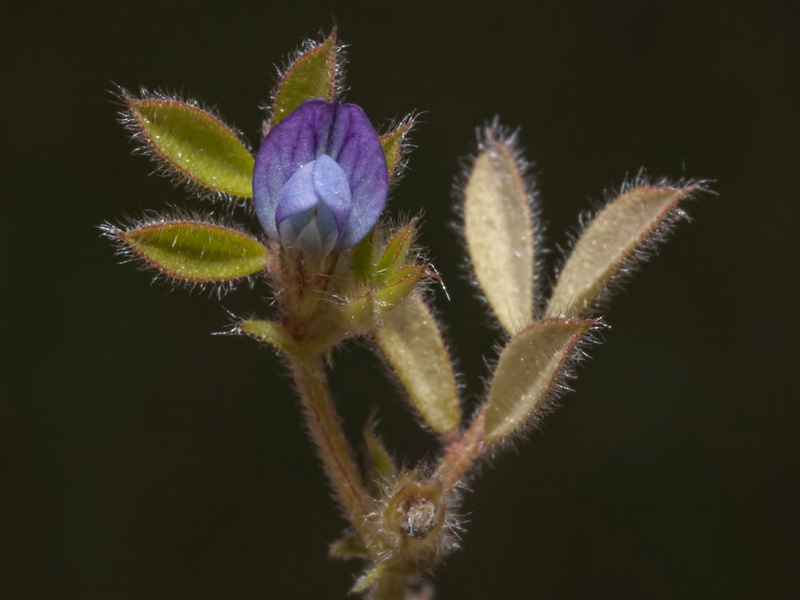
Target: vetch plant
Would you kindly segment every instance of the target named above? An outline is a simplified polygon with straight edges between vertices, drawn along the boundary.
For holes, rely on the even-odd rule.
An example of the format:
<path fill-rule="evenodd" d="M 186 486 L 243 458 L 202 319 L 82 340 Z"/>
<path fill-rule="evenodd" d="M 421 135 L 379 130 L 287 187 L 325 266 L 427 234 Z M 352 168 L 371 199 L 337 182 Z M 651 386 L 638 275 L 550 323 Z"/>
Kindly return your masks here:
<path fill-rule="evenodd" d="M 243 215 L 258 223 L 249 229 L 212 216 L 180 213 L 101 227 L 122 253 L 174 284 L 207 287 L 222 295 L 239 282 L 266 283 L 274 300 L 264 319 L 237 319 L 233 331 L 273 347 L 283 358 L 296 386 L 310 435 L 348 525 L 341 539 L 330 545 L 330 555 L 360 560 L 362 569 L 351 591 L 382 600 L 432 596 L 430 578 L 441 559 L 457 547 L 464 482 L 485 462 L 537 424 L 557 396 L 598 326 L 597 314 L 619 283 L 685 213 L 680 206 L 700 185 L 631 183 L 584 224 L 548 295 L 540 255 L 543 246 L 538 204 L 516 141 L 496 123 L 485 128 L 459 188 L 464 239 L 474 279 L 503 332 L 503 341 L 479 409 L 466 419 L 447 346 L 424 294 L 425 283 L 440 278 L 417 245 L 417 218 L 391 228 L 384 214 L 388 190 L 404 164 L 413 116 L 380 135 L 360 106 L 342 101 L 342 56 L 335 29 L 322 43 L 308 43 L 293 58 L 277 85 L 255 157 L 240 134 L 194 102 L 161 94 L 120 92 L 126 107 L 122 119 L 143 151 L 155 159 L 163 173 L 186 183 L 191 191 L 216 199 L 229 213 L 246 205 Z M 369 468 L 363 471 L 343 431 L 326 379 L 332 350 L 352 337 L 371 340 L 405 390 L 414 413 L 440 444 L 439 456 L 409 468 L 401 468 L 380 440 L 371 421 L 364 424 L 363 434 Z"/>

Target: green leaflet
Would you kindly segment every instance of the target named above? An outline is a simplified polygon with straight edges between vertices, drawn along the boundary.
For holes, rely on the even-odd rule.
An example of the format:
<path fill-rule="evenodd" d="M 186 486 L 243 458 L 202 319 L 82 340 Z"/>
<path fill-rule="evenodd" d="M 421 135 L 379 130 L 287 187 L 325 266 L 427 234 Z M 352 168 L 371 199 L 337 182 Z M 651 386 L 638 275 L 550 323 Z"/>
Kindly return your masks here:
<path fill-rule="evenodd" d="M 169 276 L 183 281 L 200 283 L 211 282 L 226 282 L 258 273 L 267 266 L 268 252 L 265 246 L 250 236 L 222 226 L 198 221 L 173 221 L 148 224 L 125 231 L 116 229 L 109 231 L 149 265 Z"/>
<path fill-rule="evenodd" d="M 490 443 L 498 442 L 524 427 L 547 399 L 558 381 L 563 367 L 580 338 L 590 329 L 594 322 L 566 319 L 545 319 L 523 330 L 513 337 L 501 353 L 490 389 L 485 412 L 485 440 Z"/>
<path fill-rule="evenodd" d="M 337 33 L 335 27 L 326 40 L 297 57 L 286 70 L 278 85 L 272 110 L 270 125 L 274 126 L 304 102 L 314 98 L 321 98 L 330 101 L 334 99 L 337 83 Z"/>
<path fill-rule="evenodd" d="M 608 285 L 626 263 L 660 226 L 669 224 L 679 202 L 696 189 L 695 185 L 684 188 L 658 187 L 637 187 L 617 197 L 602 209 L 581 234 L 560 274 L 547 310 L 549 316 L 579 317 L 591 312 L 598 301 L 603 297 Z"/>
<path fill-rule="evenodd" d="M 261 342 L 272 345 L 276 349 L 288 354 L 294 355 L 298 355 L 298 349 L 296 344 L 283 326 L 279 322 L 254 319 L 248 319 L 240 322 L 238 326 L 238 331 L 247 335 Z"/>
<path fill-rule="evenodd" d="M 450 359 L 435 319 L 419 294 L 413 292 L 398 306 L 384 315 L 384 326 L 375 331 L 374 335 L 384 355 L 395 371 L 408 393 L 411 401 L 429 426 L 439 433 L 447 435 L 455 431 L 460 425 L 460 409 L 456 383 Z"/>
<path fill-rule="evenodd" d="M 252 197 L 252 178 L 255 160 L 236 133 L 212 114 L 194 105 L 179 100 L 154 97 L 137 98 L 123 91 L 123 99 L 127 103 L 132 119 L 129 126 L 145 143 L 147 148 L 163 161 L 170 171 L 211 192 L 246 198 Z"/>
<path fill-rule="evenodd" d="M 471 263 L 478 281 L 495 315 L 506 332 L 512 334 L 527 326 L 534 318 L 534 231 L 528 190 L 513 151 L 507 143 L 496 139 L 488 129 L 481 150 L 474 160 L 464 191 L 464 231 Z"/>

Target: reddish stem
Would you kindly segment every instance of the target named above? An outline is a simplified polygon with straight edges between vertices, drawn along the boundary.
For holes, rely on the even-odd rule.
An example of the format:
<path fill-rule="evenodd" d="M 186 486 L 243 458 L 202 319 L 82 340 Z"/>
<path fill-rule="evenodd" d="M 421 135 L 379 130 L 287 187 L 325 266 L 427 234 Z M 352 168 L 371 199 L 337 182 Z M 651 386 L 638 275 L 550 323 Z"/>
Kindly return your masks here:
<path fill-rule="evenodd" d="M 452 490 L 463 477 L 474 462 L 486 449 L 489 445 L 484 441 L 485 407 L 476 416 L 467 430 L 458 438 L 449 445 L 438 467 L 437 472 L 445 492 Z"/>

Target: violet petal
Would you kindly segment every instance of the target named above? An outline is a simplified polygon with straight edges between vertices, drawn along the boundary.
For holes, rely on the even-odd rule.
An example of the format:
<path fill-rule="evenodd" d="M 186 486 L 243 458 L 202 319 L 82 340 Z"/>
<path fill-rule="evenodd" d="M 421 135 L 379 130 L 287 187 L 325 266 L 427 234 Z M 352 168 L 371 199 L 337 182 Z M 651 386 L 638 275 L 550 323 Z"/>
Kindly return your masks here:
<path fill-rule="evenodd" d="M 298 213 L 306 211 L 317 202 L 324 203 L 334 220 L 337 232 L 337 241 L 334 251 L 339 252 L 358 243 L 376 223 L 385 205 L 388 186 L 388 174 L 384 155 L 377 133 L 360 107 L 350 104 L 332 103 L 315 98 L 304 103 L 274 127 L 264 139 L 257 155 L 253 183 L 254 202 L 257 216 L 270 239 L 285 243 L 279 231 L 280 223 Z M 313 162 L 313 176 L 299 173 Z M 326 232 L 321 230 L 322 237 L 327 238 Z M 349 211 L 344 205 L 349 202 Z"/>

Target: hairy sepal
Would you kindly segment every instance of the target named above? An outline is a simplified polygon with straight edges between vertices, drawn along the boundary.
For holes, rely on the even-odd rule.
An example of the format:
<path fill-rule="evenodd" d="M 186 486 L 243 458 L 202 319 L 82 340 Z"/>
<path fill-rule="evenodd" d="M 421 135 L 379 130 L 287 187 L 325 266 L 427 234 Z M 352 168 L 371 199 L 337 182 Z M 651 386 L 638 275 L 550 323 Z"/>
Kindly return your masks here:
<path fill-rule="evenodd" d="M 386 563 L 380 563 L 370 567 L 357 579 L 350 592 L 356 594 L 364 593 L 376 584 L 390 569 L 390 565 Z"/>
<path fill-rule="evenodd" d="M 391 276 L 383 287 L 376 289 L 374 295 L 376 306 L 381 313 L 393 310 L 415 289 L 420 281 L 428 272 L 426 265 L 415 265 L 400 269 Z"/>
<path fill-rule="evenodd" d="M 407 265 L 407 258 L 416 234 L 416 228 L 418 219 L 414 217 L 407 224 L 399 228 L 392 236 L 389 240 L 382 254 L 375 265 L 373 278 L 380 284 L 385 284 L 396 278 L 396 274 Z"/>
<path fill-rule="evenodd" d="M 132 133 L 133 139 L 141 144 L 140 150 L 154 158 L 161 167 L 162 172 L 186 183 L 190 189 L 198 189 L 206 195 L 226 197 L 252 198 L 252 180 L 254 159 L 240 134 L 211 112 L 200 108 L 194 101 L 186 101 L 160 94 L 151 94 L 144 89 L 138 97 L 122 89 L 121 96 L 127 107 L 122 116 L 122 122 Z"/>
<path fill-rule="evenodd" d="M 426 424 L 439 434 L 450 435 L 460 426 L 460 409 L 456 382 L 451 362 L 436 320 L 419 293 L 412 293 L 399 305 L 384 316 L 383 326 L 374 331 L 374 336 L 383 354 L 399 378 L 414 405 Z"/>
<path fill-rule="evenodd" d="M 268 127 L 274 126 L 304 102 L 314 98 L 321 98 L 332 102 L 340 89 L 342 49 L 337 43 L 337 31 L 335 27 L 322 43 L 307 42 L 304 48 L 293 58 L 281 77 L 274 94 L 271 116 Z"/>
<path fill-rule="evenodd" d="M 509 342 L 500 355 L 490 388 L 485 410 L 485 442 L 496 443 L 527 427 L 534 417 L 554 394 L 570 360 L 575 354 L 576 347 L 580 340 L 594 325 L 595 321 L 557 318 L 541 320 L 516 334 Z"/>
<path fill-rule="evenodd" d="M 405 225 L 395 230 L 387 242 L 382 242 L 383 232 L 376 228 L 356 246 L 352 254 L 351 271 L 359 285 L 345 294 L 341 307 L 341 318 L 350 330 L 365 332 L 374 329 L 376 321 L 383 314 L 392 310 L 417 288 L 420 281 L 433 276 L 429 264 L 415 264 L 418 257 L 413 250 L 413 243 L 416 233 L 417 218 L 413 218 Z"/>
<path fill-rule="evenodd" d="M 358 282 L 367 283 L 373 281 L 376 261 L 376 254 L 379 237 L 380 237 L 378 228 L 374 228 L 353 248 L 352 255 L 352 272 Z"/>
<path fill-rule="evenodd" d="M 514 147 L 514 137 L 505 135 L 498 125 L 486 128 L 480 140 L 478 152 L 468 170 L 463 190 L 464 235 L 476 279 L 496 317 L 505 331 L 512 334 L 526 326 L 534 319 L 535 305 L 535 270 L 536 228 L 534 224 L 533 187 L 525 176 L 526 166 Z"/>
<path fill-rule="evenodd" d="M 414 117 L 410 115 L 401 120 L 399 124 L 386 134 L 380 136 L 380 142 L 385 155 L 389 176 L 390 183 L 397 176 L 401 175 L 406 165 L 406 156 L 409 148 L 408 135 L 415 123 Z"/>
<path fill-rule="evenodd" d="M 348 559 L 355 558 L 368 558 L 368 551 L 356 534 L 349 534 L 329 546 L 329 556 L 336 558 Z"/>
<path fill-rule="evenodd" d="M 674 222 L 687 216 L 679 207 L 680 202 L 699 189 L 699 185 L 688 185 L 681 187 L 657 186 L 636 186 L 622 193 L 607 204 L 590 222 L 578 238 L 560 273 L 546 312 L 548 316 L 581 317 L 595 312 L 613 289 L 615 283 L 639 261 L 645 258 L 656 242 L 663 238 Z"/>
<path fill-rule="evenodd" d="M 374 431 L 374 423 L 371 418 L 365 426 L 362 433 L 367 453 L 368 461 L 368 467 L 371 479 L 370 488 L 370 495 L 375 497 L 380 489 L 380 483 L 395 476 L 397 471 L 394 460 L 389 452 Z"/>
<path fill-rule="evenodd" d="M 103 233 L 118 244 L 121 254 L 127 257 L 140 260 L 142 264 L 175 281 L 190 284 L 228 283 L 260 273 L 269 265 L 270 252 L 261 242 L 245 233 L 222 225 L 196 220 L 161 220 L 141 223 L 129 228 L 120 228 L 110 225 L 101 226 Z"/>

